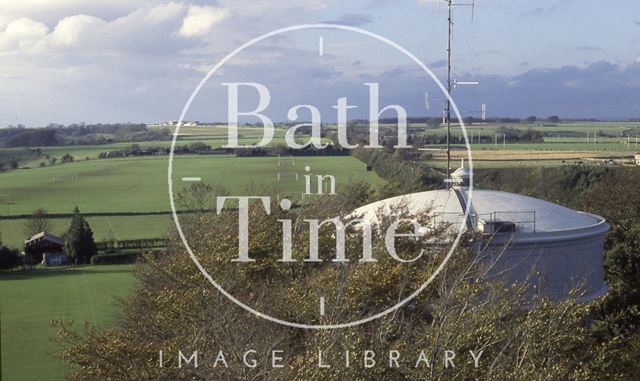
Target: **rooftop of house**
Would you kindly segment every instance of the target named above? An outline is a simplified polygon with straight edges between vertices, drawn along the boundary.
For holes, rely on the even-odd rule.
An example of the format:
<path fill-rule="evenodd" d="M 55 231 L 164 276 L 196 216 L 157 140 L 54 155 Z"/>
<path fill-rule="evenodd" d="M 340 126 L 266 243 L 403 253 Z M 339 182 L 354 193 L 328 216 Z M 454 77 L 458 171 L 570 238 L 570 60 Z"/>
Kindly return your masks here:
<path fill-rule="evenodd" d="M 64 239 L 55 235 L 51 234 L 47 232 L 41 232 L 32 236 L 24 242 L 25 246 L 44 240 L 55 243 L 60 245 L 64 245 Z"/>

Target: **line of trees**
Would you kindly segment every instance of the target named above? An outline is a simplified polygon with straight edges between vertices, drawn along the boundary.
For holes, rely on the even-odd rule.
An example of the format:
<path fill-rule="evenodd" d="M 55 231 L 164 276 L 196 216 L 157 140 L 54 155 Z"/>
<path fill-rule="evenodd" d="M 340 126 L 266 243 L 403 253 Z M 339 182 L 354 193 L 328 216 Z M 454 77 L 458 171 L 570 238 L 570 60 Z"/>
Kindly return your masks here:
<path fill-rule="evenodd" d="M 71 145 L 96 145 L 120 142 L 168 140 L 172 137 L 169 129 L 148 129 L 145 124 L 121 123 L 113 124 L 72 124 L 67 126 L 51 124 L 44 128 L 26 128 L 22 126 L 0 129 L 0 146 L 11 147 L 25 147 Z"/>
<path fill-rule="evenodd" d="M 366 149 L 361 147 L 353 150 L 352 155 L 374 170 L 381 177 L 387 180 L 387 184 L 382 188 L 380 197 L 390 197 L 395 195 L 408 193 L 426 189 L 434 189 L 440 187 L 444 178 L 441 174 L 428 168 L 422 166 L 411 160 L 422 154 L 416 150 L 412 151 L 404 149 Z"/>
<path fill-rule="evenodd" d="M 140 156 L 168 155 L 170 152 L 170 147 L 141 147 L 137 144 L 132 144 L 130 148 L 105 152 L 101 152 L 98 157 L 100 159 L 119 158 L 121 157 Z M 174 154 L 207 154 L 211 155 L 216 154 L 232 154 L 234 151 L 230 149 L 222 148 L 214 148 L 202 142 L 195 142 L 187 145 L 179 145 L 174 148 Z"/>
<path fill-rule="evenodd" d="M 325 148 L 319 149 L 312 146 L 308 146 L 302 149 L 295 149 L 282 145 L 277 145 L 269 147 L 246 148 L 236 149 L 233 150 L 237 157 L 253 157 L 276 156 L 280 155 L 285 156 L 350 156 L 350 151 L 334 144 L 328 144 Z"/>

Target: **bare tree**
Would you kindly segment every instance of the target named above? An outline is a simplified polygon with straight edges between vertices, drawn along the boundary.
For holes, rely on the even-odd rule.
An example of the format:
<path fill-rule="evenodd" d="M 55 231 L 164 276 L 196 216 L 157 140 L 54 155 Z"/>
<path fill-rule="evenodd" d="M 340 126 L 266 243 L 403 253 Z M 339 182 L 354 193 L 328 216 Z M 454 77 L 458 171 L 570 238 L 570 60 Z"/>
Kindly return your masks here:
<path fill-rule="evenodd" d="M 39 233 L 44 232 L 51 231 L 53 228 L 53 223 L 48 218 L 48 214 L 46 210 L 42 208 L 37 208 L 33 213 L 31 218 L 25 222 L 24 231 L 25 235 L 29 237 Z"/>

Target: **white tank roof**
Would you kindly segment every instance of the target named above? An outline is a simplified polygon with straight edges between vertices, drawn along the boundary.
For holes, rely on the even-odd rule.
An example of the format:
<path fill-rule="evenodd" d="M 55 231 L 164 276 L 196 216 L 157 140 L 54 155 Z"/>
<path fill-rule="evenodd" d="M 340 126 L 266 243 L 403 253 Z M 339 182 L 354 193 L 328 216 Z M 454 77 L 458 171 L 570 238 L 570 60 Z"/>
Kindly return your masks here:
<path fill-rule="evenodd" d="M 395 218 L 391 212 L 402 213 L 405 205 L 409 213 L 416 214 L 427 209 L 434 218 L 425 229 L 443 222 L 450 223 L 449 233 L 456 234 L 462 229 L 476 231 L 491 238 L 487 247 L 489 260 L 497 259 L 490 267 L 493 274 L 503 274 L 507 279 L 531 282 L 539 287 L 534 292 L 561 299 L 570 296 L 570 291 L 578 287 L 584 291 L 583 300 L 591 300 L 607 291 L 604 281 L 603 256 L 604 236 L 610 227 L 602 217 L 577 211 L 546 201 L 518 194 L 489 190 L 474 190 L 470 192 L 464 181 L 469 173 L 462 168 L 452 174 L 452 188 L 415 193 L 379 201 L 357 209 L 352 213 L 374 223 L 378 223 L 378 214 Z M 464 225 L 465 207 L 469 207 L 469 218 Z"/>
<path fill-rule="evenodd" d="M 546 201 L 518 194 L 489 190 L 473 190 L 472 195 L 470 216 L 480 221 L 486 221 L 493 220 L 518 223 L 518 231 L 525 233 L 557 232 L 587 228 L 606 223 L 602 217 L 580 212 Z M 385 214 L 390 213 L 392 207 L 406 202 L 409 213 L 415 213 L 426 208 L 433 208 L 431 212 L 457 227 L 464 219 L 464 209 L 470 193 L 467 188 L 455 189 L 427 191 L 391 198 L 373 203 L 356 209 L 355 213 L 371 221 L 377 221 L 376 213 L 381 207 Z"/>

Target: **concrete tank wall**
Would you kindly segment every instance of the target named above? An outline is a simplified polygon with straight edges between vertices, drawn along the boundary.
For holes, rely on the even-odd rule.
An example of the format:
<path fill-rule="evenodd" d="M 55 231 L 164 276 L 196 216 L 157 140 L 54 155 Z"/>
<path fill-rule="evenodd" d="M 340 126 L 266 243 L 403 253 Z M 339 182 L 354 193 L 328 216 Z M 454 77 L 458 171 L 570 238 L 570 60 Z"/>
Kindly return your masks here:
<path fill-rule="evenodd" d="M 492 258 L 497 260 L 490 274 L 503 274 L 506 280 L 513 281 L 524 281 L 529 277 L 529 292 L 544 295 L 554 299 L 561 299 L 567 297 L 569 293 L 579 287 L 584 294 L 583 299 L 592 299 L 601 295 L 606 291 L 606 284 L 604 278 L 604 262 L 603 257 L 604 237 L 609 226 L 605 223 L 598 225 L 599 229 L 592 229 L 591 234 L 582 234 L 571 237 L 558 238 L 551 240 L 543 234 L 539 234 L 538 240 L 534 240 L 532 236 L 520 237 L 516 234 L 509 237 L 501 237 L 489 243 L 488 255 Z M 501 253 L 506 244 L 506 249 Z"/>

